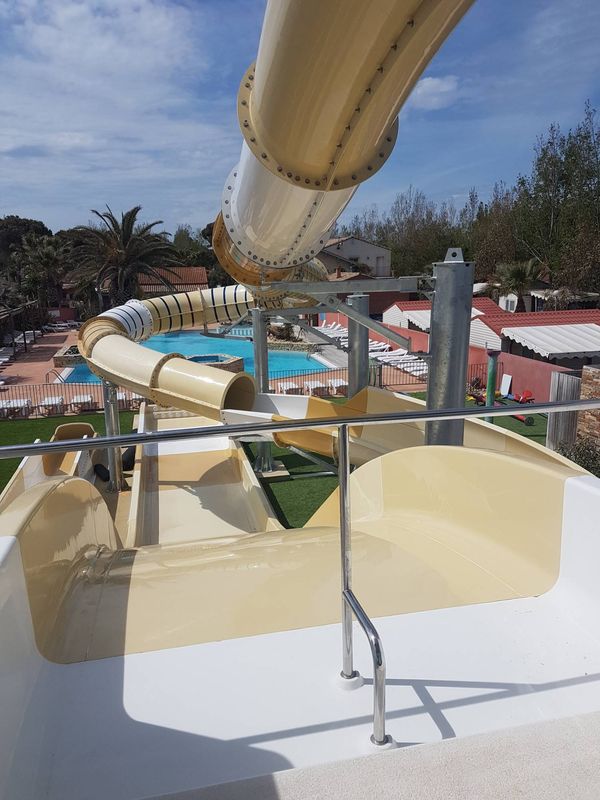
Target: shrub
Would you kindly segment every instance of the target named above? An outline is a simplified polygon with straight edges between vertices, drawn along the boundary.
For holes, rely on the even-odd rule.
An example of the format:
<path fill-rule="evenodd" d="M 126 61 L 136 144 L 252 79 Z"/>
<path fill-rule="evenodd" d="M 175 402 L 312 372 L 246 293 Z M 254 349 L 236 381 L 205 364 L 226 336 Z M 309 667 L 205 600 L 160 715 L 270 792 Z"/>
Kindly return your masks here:
<path fill-rule="evenodd" d="M 579 440 L 573 444 L 562 443 L 557 449 L 559 453 L 587 470 L 595 476 L 600 477 L 600 448 L 591 438 L 585 438 Z"/>

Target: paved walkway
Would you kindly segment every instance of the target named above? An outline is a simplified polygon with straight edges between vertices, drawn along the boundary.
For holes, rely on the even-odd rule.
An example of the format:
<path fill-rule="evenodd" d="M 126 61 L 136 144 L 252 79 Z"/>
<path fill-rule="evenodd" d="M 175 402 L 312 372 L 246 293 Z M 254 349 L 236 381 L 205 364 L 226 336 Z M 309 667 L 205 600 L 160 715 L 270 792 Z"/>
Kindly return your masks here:
<path fill-rule="evenodd" d="M 10 385 L 27 384 L 40 384 L 45 383 L 46 375 L 54 366 L 52 358 L 61 347 L 77 344 L 77 330 L 65 332 L 47 333 L 34 344 L 28 345 L 27 352 L 20 352 L 15 360 L 2 369 L 0 373 L 0 380 L 8 380 Z M 51 383 L 55 378 L 50 378 Z"/>
<path fill-rule="evenodd" d="M 326 344 L 322 338 L 308 331 L 303 330 L 303 334 L 306 340 L 311 343 L 315 343 L 320 345 L 319 354 L 335 368 L 347 368 L 348 364 L 348 354 L 333 345 Z"/>

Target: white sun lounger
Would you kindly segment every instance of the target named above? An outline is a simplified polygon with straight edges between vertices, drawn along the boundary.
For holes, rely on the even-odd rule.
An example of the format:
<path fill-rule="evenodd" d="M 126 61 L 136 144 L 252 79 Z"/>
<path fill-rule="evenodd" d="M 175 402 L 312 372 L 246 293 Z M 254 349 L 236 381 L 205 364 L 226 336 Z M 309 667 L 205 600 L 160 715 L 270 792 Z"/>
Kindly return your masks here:
<path fill-rule="evenodd" d="M 302 391 L 299 385 L 293 382 L 289 381 L 290 382 L 280 382 L 278 385 L 278 394 L 288 394 L 293 395 L 302 394 Z"/>
<path fill-rule="evenodd" d="M 81 410 L 97 410 L 97 403 L 91 394 L 80 394 L 73 397 L 70 403 L 71 407 L 76 406 Z"/>
<path fill-rule="evenodd" d="M 63 396 L 45 396 L 42 400 L 37 406 L 42 410 L 46 410 L 49 414 L 53 411 L 56 413 L 63 413 L 65 404 Z"/>
<path fill-rule="evenodd" d="M 407 355 L 407 351 L 402 349 L 396 349 L 377 356 L 378 360 L 379 360 L 385 363 L 389 363 Z"/>
<path fill-rule="evenodd" d="M 9 416 L 18 417 L 16 416 L 29 417 L 32 409 L 32 404 L 30 398 L 13 398 L 15 399 L 0 401 L 0 415 L 4 417 Z"/>
<path fill-rule="evenodd" d="M 330 338 L 343 338 L 348 336 L 348 330 L 345 328 L 339 328 L 329 334 Z"/>
<path fill-rule="evenodd" d="M 333 395 L 338 395 L 347 396 L 348 392 L 348 382 L 344 380 L 340 379 L 330 379 L 329 382 L 329 387 Z"/>
<path fill-rule="evenodd" d="M 304 383 L 304 388 L 305 394 L 316 396 L 326 396 L 328 393 L 327 387 L 319 381 L 313 380 Z"/>
<path fill-rule="evenodd" d="M 369 353 L 379 353 L 386 352 L 390 349 L 388 344 L 384 343 L 376 343 L 369 346 Z"/>

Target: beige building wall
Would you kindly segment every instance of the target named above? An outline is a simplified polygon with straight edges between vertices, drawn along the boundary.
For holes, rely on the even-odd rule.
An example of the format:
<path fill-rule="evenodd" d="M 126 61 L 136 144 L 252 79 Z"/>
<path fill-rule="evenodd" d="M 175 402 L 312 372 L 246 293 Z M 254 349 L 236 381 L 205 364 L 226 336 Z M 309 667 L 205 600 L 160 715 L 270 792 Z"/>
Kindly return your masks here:
<path fill-rule="evenodd" d="M 329 244 L 321 251 L 320 258 L 327 254 L 340 260 L 340 265 L 345 271 L 349 271 L 353 264 L 362 264 L 368 267 L 374 277 L 389 277 L 391 273 L 391 253 L 389 249 L 364 240 L 353 237 L 349 237 L 335 241 Z"/>

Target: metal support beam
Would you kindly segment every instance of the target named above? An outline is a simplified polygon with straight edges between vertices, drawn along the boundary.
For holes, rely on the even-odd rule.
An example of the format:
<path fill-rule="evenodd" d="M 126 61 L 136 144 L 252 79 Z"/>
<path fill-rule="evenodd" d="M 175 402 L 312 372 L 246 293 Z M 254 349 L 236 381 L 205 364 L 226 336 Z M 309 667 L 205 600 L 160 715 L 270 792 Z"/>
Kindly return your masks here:
<path fill-rule="evenodd" d="M 328 462 L 314 454 L 293 446 L 288 446 L 288 449 L 300 456 L 320 467 L 324 471 L 336 475 L 338 474 L 338 470 L 335 464 Z"/>
<path fill-rule="evenodd" d="M 324 305 L 317 305 L 312 307 L 296 306 L 288 308 L 280 308 L 273 310 L 273 314 L 272 318 L 280 318 L 285 319 L 289 317 L 294 318 L 300 315 L 311 315 L 324 313 L 328 308 Z"/>
<path fill-rule="evenodd" d="M 253 336 L 254 366 L 254 375 L 259 393 L 268 393 L 270 388 L 269 382 L 267 328 L 268 317 L 264 311 L 259 308 L 252 308 L 251 313 Z M 272 472 L 274 468 L 270 442 L 258 442 L 256 446 L 257 453 L 253 468 L 255 472 L 260 473 Z"/>
<path fill-rule="evenodd" d="M 348 325 L 348 396 L 352 397 L 369 385 L 369 330 L 365 325 L 349 316 Z M 363 317 L 368 318 L 369 312 L 369 296 L 365 294 L 357 294 L 347 297 L 347 303 L 350 309 L 357 311 Z"/>
<path fill-rule="evenodd" d="M 120 436 L 120 422 L 117 393 L 117 387 L 113 384 L 107 381 L 103 381 L 103 392 L 106 436 Z M 109 483 L 108 490 L 111 492 L 119 492 L 123 487 L 122 455 L 120 447 L 112 447 L 107 449 L 109 476 Z"/>
<path fill-rule="evenodd" d="M 251 310 L 249 310 L 236 320 L 228 325 L 219 333 L 214 332 L 207 329 L 202 332 L 204 336 L 215 338 L 223 338 L 227 337 L 227 339 L 248 341 L 252 337 L 246 336 L 230 336 L 229 332 L 234 328 L 242 323 L 250 316 Z"/>
<path fill-rule="evenodd" d="M 411 347 L 411 339 L 396 333 L 382 324 L 361 313 L 353 307 L 348 305 L 331 294 L 326 300 L 326 304 L 337 312 L 344 314 L 349 318 L 363 325 L 368 329 L 376 332 L 410 352 L 412 352 Z M 426 358 L 429 354 L 418 352 L 419 357 Z"/>
<path fill-rule="evenodd" d="M 487 354 L 488 359 L 487 366 L 486 400 L 486 406 L 494 408 L 495 400 L 497 377 L 497 364 L 500 351 L 494 350 L 494 351 L 488 349 Z M 493 424 L 493 418 L 486 416 L 485 421 Z"/>
<path fill-rule="evenodd" d="M 430 358 L 427 394 L 427 410 L 434 410 L 465 406 L 465 400 L 473 285 L 473 263 L 464 262 L 461 248 L 450 248 L 447 253 L 445 261 L 433 265 L 433 275 L 435 279 L 435 290 L 431 315 L 430 338 Z M 429 421 L 426 426 L 426 444 L 439 445 L 463 445 L 464 420 Z"/>
<path fill-rule="evenodd" d="M 300 319 L 292 317 L 289 321 L 306 331 L 309 332 L 328 344 L 338 348 L 338 349 L 342 350 L 344 349 L 335 338 L 331 337 Z"/>
<path fill-rule="evenodd" d="M 286 292 L 296 292 L 311 296 L 327 295 L 333 292 L 345 293 L 384 292 L 392 291 L 397 292 L 418 292 L 422 290 L 431 290 L 431 278 L 427 276 L 404 276 L 397 278 L 387 278 L 361 279 L 339 282 L 337 286 L 328 281 L 302 282 L 288 282 L 284 281 L 273 284 L 272 288 Z M 263 288 L 271 288 L 270 284 Z"/>

